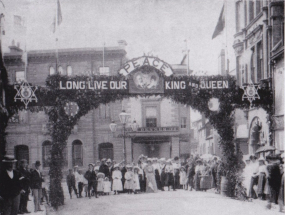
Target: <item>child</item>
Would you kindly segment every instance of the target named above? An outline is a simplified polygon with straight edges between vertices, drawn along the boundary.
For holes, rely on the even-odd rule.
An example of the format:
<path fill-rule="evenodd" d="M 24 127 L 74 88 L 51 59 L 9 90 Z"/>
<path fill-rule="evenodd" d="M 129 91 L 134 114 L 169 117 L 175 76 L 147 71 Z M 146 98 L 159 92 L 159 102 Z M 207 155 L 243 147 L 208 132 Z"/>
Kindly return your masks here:
<path fill-rule="evenodd" d="M 87 179 L 88 183 L 88 197 L 91 198 L 91 194 L 90 192 L 92 188 L 96 198 L 98 198 L 97 193 L 97 181 L 96 179 L 97 177 L 95 173 L 93 164 L 91 162 L 88 166 L 89 168 L 87 172 L 85 173 L 84 177 Z"/>
<path fill-rule="evenodd" d="M 69 175 L 68 173 L 67 178 L 66 180 L 70 196 L 70 199 L 72 199 L 72 191 L 73 189 L 75 193 L 78 199 L 78 197 L 77 190 L 75 184 L 75 177 L 73 173 L 73 170 L 71 169 L 69 169 Z"/>
<path fill-rule="evenodd" d="M 181 166 L 179 175 L 180 177 L 180 186 L 182 186 L 182 189 L 187 190 L 186 183 L 186 174 L 185 169 L 186 168 L 182 167 Z"/>
<path fill-rule="evenodd" d="M 139 176 L 139 172 L 140 168 L 137 166 L 134 167 L 134 171 L 133 180 L 134 184 L 133 188 L 134 194 L 137 194 L 140 190 L 140 185 Z"/>
<path fill-rule="evenodd" d="M 84 184 L 84 182 L 83 184 L 84 178 L 82 174 L 81 170 L 78 170 L 78 172 L 76 180 L 78 184 L 79 196 L 79 198 L 82 198 L 82 192 Z"/>
<path fill-rule="evenodd" d="M 127 165 L 126 167 L 127 171 L 125 174 L 125 178 L 124 189 L 129 193 L 127 194 L 131 194 L 133 190 L 133 186 L 134 184 L 133 180 L 134 174 L 132 171 L 132 167 L 131 165 Z"/>
<path fill-rule="evenodd" d="M 115 195 L 120 193 L 117 192 L 119 191 L 122 191 L 123 189 L 122 182 L 121 178 L 122 180 L 122 174 L 120 170 L 119 169 L 119 164 L 117 164 L 114 166 L 114 170 L 112 174 L 113 184 L 113 190 Z"/>
<path fill-rule="evenodd" d="M 47 177 L 43 176 L 43 180 L 44 180 L 42 183 L 42 196 L 41 200 L 42 204 L 44 201 L 44 197 L 46 199 L 46 203 L 49 204 L 49 201 L 46 188 L 47 187 L 47 183 L 46 178 Z"/>
<path fill-rule="evenodd" d="M 105 174 L 101 172 L 100 171 L 97 175 L 97 193 L 101 196 L 103 195 L 104 189 L 104 182 Z"/>
<path fill-rule="evenodd" d="M 108 193 L 108 196 L 111 191 L 111 182 L 110 182 L 108 177 L 105 177 L 104 184 L 104 194 L 107 195 Z"/>

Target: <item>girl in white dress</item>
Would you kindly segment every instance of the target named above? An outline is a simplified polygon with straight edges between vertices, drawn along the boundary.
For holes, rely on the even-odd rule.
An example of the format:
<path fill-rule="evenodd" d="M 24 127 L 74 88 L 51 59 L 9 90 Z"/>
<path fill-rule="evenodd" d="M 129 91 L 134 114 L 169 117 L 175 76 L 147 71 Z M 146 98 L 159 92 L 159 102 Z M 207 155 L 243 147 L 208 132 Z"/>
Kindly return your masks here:
<path fill-rule="evenodd" d="M 119 169 L 119 164 L 117 164 L 114 166 L 114 170 L 112 174 L 113 184 L 113 190 L 115 195 L 120 193 L 117 192 L 119 191 L 122 191 L 123 189 L 122 182 L 121 178 L 122 180 L 122 174 L 120 170 Z"/>
<path fill-rule="evenodd" d="M 110 182 L 108 177 L 105 177 L 104 184 L 104 193 L 105 195 L 109 195 L 109 194 L 111 191 L 111 182 Z"/>
<path fill-rule="evenodd" d="M 187 182 L 186 178 L 187 180 L 186 175 L 185 169 L 186 168 L 182 167 L 181 166 L 179 174 L 180 180 L 180 186 L 182 186 L 185 191 L 186 188 L 186 180 Z"/>
<path fill-rule="evenodd" d="M 128 165 L 125 167 L 127 168 L 127 172 L 125 174 L 125 178 L 124 189 L 129 193 L 127 194 L 131 194 L 133 190 L 134 180 L 133 182 L 134 174 L 132 170 L 132 166 Z"/>
<path fill-rule="evenodd" d="M 134 194 L 136 194 L 140 191 L 140 187 L 139 174 L 140 168 L 137 166 L 135 166 L 134 169 L 134 175 L 133 180 L 134 184 L 133 188 Z"/>

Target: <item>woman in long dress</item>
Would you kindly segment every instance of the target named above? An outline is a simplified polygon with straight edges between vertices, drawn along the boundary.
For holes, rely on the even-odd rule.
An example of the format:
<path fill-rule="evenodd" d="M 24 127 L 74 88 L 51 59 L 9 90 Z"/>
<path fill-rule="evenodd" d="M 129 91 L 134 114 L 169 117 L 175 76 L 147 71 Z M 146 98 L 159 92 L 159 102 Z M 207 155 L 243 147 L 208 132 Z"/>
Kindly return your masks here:
<path fill-rule="evenodd" d="M 153 165 L 152 167 L 152 163 L 150 159 L 148 159 L 147 162 L 147 164 L 145 168 L 144 167 L 144 171 L 146 176 L 146 192 L 150 193 L 151 192 L 157 192 L 157 186 L 155 178 L 155 171 Z"/>
<path fill-rule="evenodd" d="M 133 188 L 134 194 L 136 194 L 140 191 L 140 187 L 139 174 L 140 168 L 137 166 L 135 166 L 134 169 L 134 176 L 133 180 L 134 184 Z"/>
<path fill-rule="evenodd" d="M 134 174 L 132 170 L 132 166 L 131 165 L 127 165 L 126 167 L 127 171 L 125 174 L 125 179 L 124 188 L 128 194 L 131 194 L 133 190 L 134 184 L 133 177 L 134 179 Z"/>
<path fill-rule="evenodd" d="M 195 172 L 194 181 L 194 189 L 197 191 L 201 190 L 200 189 L 200 177 L 201 173 L 200 169 L 201 171 L 202 161 L 199 159 L 197 159 L 196 162 Z"/>

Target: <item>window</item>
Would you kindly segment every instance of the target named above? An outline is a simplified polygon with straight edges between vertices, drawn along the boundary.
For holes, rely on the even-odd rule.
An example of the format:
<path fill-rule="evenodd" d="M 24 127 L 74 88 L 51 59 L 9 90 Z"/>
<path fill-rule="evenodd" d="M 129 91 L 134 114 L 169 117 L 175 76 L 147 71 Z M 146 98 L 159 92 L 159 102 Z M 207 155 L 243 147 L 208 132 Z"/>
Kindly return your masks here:
<path fill-rule="evenodd" d="M 246 63 L 245 68 L 245 83 L 248 83 L 248 65 Z"/>
<path fill-rule="evenodd" d="M 261 42 L 257 44 L 257 82 L 258 82 L 262 79 L 263 75 L 263 53 L 262 49 L 263 47 L 262 42 Z"/>
<path fill-rule="evenodd" d="M 155 118 L 146 118 L 146 127 L 157 127 L 157 119 Z"/>
<path fill-rule="evenodd" d="M 49 167 L 49 164 L 51 160 L 51 155 L 52 143 L 50 141 L 46 141 L 43 143 L 42 150 L 42 155 L 43 163 L 43 167 Z"/>
<path fill-rule="evenodd" d="M 49 73 L 50 75 L 54 75 L 55 73 L 55 69 L 52 67 L 49 68 Z"/>
<path fill-rule="evenodd" d="M 249 3 L 249 22 L 251 22 L 254 18 L 254 4 L 253 0 L 250 0 Z"/>
<path fill-rule="evenodd" d="M 72 147 L 72 158 L 73 166 L 77 165 L 79 166 L 83 166 L 83 157 L 82 142 L 79 140 L 75 140 L 74 142 L 73 140 Z"/>
<path fill-rule="evenodd" d="M 113 144 L 108 142 L 104 143 L 99 144 L 99 158 L 100 160 L 104 158 L 113 160 L 114 151 L 113 148 Z"/>
<path fill-rule="evenodd" d="M 110 106 L 109 104 L 103 105 L 104 104 L 100 105 L 99 110 L 99 118 L 102 119 L 108 119 L 110 116 Z"/>
<path fill-rule="evenodd" d="M 25 72 L 23 71 L 16 71 L 16 82 L 19 83 L 25 80 Z"/>
<path fill-rule="evenodd" d="M 157 108 L 156 106 L 152 106 L 150 107 L 146 107 L 145 109 L 146 123 L 146 127 L 157 127 Z"/>
<path fill-rule="evenodd" d="M 186 128 L 187 122 L 187 117 L 182 117 L 181 120 L 181 128 Z"/>
<path fill-rule="evenodd" d="M 247 24 L 247 1 L 244 1 L 244 23 L 246 27 Z"/>
<path fill-rule="evenodd" d="M 239 32 L 241 29 L 241 3 L 240 1 L 236 3 L 236 32 Z"/>
<path fill-rule="evenodd" d="M 67 76 L 72 76 L 72 67 L 71 66 L 67 66 Z"/>
<path fill-rule="evenodd" d="M 61 75 L 66 75 L 65 71 L 64 71 L 62 66 L 59 66 L 58 69 L 58 73 Z"/>
<path fill-rule="evenodd" d="M 100 75 L 102 75 L 109 76 L 110 74 L 109 67 L 100 67 L 99 69 Z"/>
<path fill-rule="evenodd" d="M 257 15 L 261 12 L 262 2 L 261 0 L 256 0 L 256 15 Z"/>
<path fill-rule="evenodd" d="M 255 57 L 255 52 L 254 48 L 250 49 L 252 50 L 251 61 L 250 66 L 251 66 L 250 70 L 251 69 L 250 71 L 251 75 L 250 73 L 251 77 L 250 75 L 251 79 L 251 80 L 254 84 L 255 82 L 255 59 L 254 61 Z"/>

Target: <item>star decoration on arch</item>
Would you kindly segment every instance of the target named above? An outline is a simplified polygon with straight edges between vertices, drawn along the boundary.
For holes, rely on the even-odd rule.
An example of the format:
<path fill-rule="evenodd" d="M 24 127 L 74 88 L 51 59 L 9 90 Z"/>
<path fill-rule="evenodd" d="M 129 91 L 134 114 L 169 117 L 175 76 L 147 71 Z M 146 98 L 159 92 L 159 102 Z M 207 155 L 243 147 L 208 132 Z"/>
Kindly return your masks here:
<path fill-rule="evenodd" d="M 248 99 L 250 103 L 250 107 L 252 106 L 252 102 L 256 99 L 260 99 L 260 97 L 258 93 L 258 89 L 261 87 L 258 85 L 256 85 L 252 83 L 251 83 L 248 85 L 240 87 L 244 90 L 244 93 L 242 97 L 242 101 L 244 101 L 244 99 Z"/>
<path fill-rule="evenodd" d="M 68 115 L 70 117 L 74 117 L 78 112 L 79 111 L 79 107 L 77 103 L 75 102 L 67 102 L 65 105 L 64 109 L 67 116 Z"/>
<path fill-rule="evenodd" d="M 28 104 L 33 101 L 37 102 L 38 100 L 35 94 L 35 92 L 38 88 L 37 86 L 33 86 L 28 83 L 25 81 L 18 85 L 14 85 L 14 89 L 18 90 L 17 91 L 17 93 L 14 98 L 15 103 L 18 99 L 19 100 L 25 104 L 25 108 L 27 109 Z"/>

